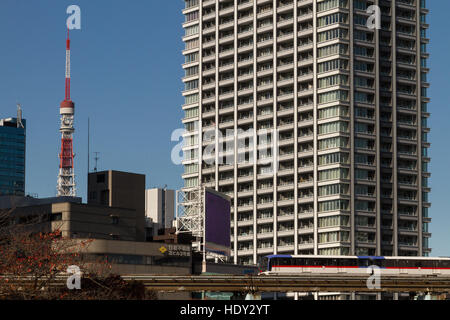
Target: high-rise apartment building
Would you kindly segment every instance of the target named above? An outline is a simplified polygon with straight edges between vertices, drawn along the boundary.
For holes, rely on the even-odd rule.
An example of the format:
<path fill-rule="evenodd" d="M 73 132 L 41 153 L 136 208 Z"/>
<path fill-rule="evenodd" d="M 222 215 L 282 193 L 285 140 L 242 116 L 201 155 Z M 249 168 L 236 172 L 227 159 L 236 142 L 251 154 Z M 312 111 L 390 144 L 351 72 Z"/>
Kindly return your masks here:
<path fill-rule="evenodd" d="M 372 255 L 428 255 L 431 250 L 428 244 L 429 204 L 428 135 L 427 58 L 427 8 L 424 0 L 186 0 L 184 30 L 185 84 L 184 124 L 186 129 L 184 151 L 184 171 L 185 191 L 201 184 L 229 195 L 232 199 L 232 245 L 234 262 L 255 263 L 266 254 Z"/>
<path fill-rule="evenodd" d="M 25 193 L 25 166 L 26 144 L 26 120 L 19 118 L 10 118 L 6 119 L 0 119 L 0 196 L 11 195 L 23 196 Z"/>

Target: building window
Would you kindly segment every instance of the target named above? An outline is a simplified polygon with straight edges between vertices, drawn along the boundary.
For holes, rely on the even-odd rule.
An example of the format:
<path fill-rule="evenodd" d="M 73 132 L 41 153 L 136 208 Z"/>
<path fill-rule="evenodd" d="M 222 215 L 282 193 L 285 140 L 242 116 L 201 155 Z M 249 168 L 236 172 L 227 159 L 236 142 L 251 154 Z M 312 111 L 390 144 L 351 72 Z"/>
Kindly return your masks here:
<path fill-rule="evenodd" d="M 101 197 L 100 201 L 102 205 L 109 205 L 109 190 L 102 190 L 101 193 Z"/>
<path fill-rule="evenodd" d="M 62 221 L 62 213 L 53 213 L 51 216 L 51 221 Z"/>
<path fill-rule="evenodd" d="M 97 175 L 97 183 L 105 183 L 106 179 L 105 174 L 101 174 Z"/>
<path fill-rule="evenodd" d="M 113 225 L 118 225 L 119 223 L 119 217 L 117 216 L 111 216 L 111 221 Z"/>

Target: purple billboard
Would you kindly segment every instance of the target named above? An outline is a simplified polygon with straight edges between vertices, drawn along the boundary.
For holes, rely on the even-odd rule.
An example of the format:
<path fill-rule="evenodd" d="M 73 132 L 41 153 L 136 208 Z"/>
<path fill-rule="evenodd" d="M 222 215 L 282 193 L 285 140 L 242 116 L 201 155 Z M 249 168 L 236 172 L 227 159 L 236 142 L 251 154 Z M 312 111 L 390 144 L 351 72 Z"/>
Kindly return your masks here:
<path fill-rule="evenodd" d="M 223 255 L 230 255 L 230 248 L 231 244 L 230 237 L 230 218 L 231 220 L 230 211 L 231 209 L 230 200 L 227 196 L 210 189 L 205 189 L 205 251 L 211 252 Z"/>

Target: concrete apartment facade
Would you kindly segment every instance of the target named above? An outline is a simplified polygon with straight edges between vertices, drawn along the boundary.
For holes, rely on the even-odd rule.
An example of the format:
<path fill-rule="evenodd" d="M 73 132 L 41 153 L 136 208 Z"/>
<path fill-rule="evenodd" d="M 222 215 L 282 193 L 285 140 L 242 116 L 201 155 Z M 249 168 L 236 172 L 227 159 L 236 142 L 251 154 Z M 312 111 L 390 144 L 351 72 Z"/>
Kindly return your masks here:
<path fill-rule="evenodd" d="M 202 184 L 232 197 L 232 245 L 234 262 L 246 264 L 257 263 L 262 256 L 274 254 L 369 255 L 404 255 L 425 256 L 430 253 L 428 225 L 431 221 L 428 212 L 429 144 L 427 140 L 428 89 L 426 2 L 421 0 L 186 0 L 184 13 L 185 73 L 184 136 L 184 191 Z M 370 5 L 377 5 L 381 11 L 381 29 L 372 29 L 367 26 Z M 256 148 L 244 136 L 226 135 L 226 130 L 243 131 L 256 142 Z M 273 149 L 262 158 L 259 151 L 267 146 Z M 260 139 L 262 130 L 271 131 L 268 139 Z M 231 141 L 232 150 L 222 148 L 222 143 Z M 232 161 L 221 164 L 222 157 L 231 155 Z M 212 144 L 214 148 L 212 155 L 204 151 Z M 278 165 L 267 164 L 267 159 Z"/>

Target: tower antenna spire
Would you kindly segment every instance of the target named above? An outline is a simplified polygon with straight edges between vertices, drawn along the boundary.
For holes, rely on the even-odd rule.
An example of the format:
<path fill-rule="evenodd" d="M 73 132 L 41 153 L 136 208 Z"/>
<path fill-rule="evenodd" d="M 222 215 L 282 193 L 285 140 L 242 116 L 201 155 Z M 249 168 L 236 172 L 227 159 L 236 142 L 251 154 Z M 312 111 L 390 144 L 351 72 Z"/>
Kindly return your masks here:
<path fill-rule="evenodd" d="M 60 131 L 62 136 L 61 141 L 61 146 L 60 163 L 57 188 L 57 196 L 60 197 L 64 196 L 75 197 L 76 195 L 74 167 L 73 140 L 74 126 L 74 110 L 75 104 L 72 102 L 70 94 L 71 66 L 71 59 L 70 39 L 69 28 L 67 28 L 66 51 L 65 83 L 65 100 L 60 104 L 61 124 Z"/>
<path fill-rule="evenodd" d="M 67 101 L 71 101 L 70 94 L 70 83 L 71 77 L 70 73 L 71 65 L 71 58 L 70 39 L 69 28 L 67 28 L 67 32 L 66 49 L 66 74 L 65 79 L 66 77 L 65 90 L 65 100 Z"/>

